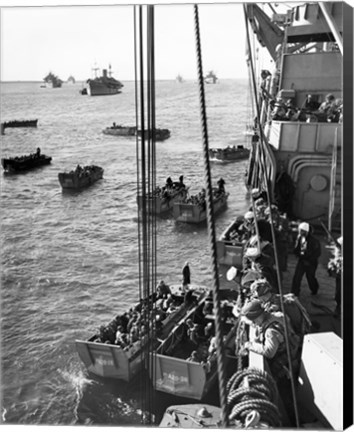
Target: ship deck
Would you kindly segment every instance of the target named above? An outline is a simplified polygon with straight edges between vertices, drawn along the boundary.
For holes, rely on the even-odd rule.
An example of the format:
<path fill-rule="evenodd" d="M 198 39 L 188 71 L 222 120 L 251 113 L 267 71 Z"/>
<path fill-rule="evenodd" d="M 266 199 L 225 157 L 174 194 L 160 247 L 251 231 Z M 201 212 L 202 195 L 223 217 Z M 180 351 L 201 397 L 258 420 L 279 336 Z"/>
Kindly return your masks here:
<path fill-rule="evenodd" d="M 324 332 L 333 332 L 342 337 L 341 317 L 334 317 L 333 314 L 336 307 L 336 303 L 334 299 L 335 293 L 335 278 L 328 275 L 327 270 L 327 265 L 329 260 L 332 255 L 328 245 L 327 237 L 316 233 L 315 235 L 321 243 L 322 252 L 316 274 L 319 284 L 319 289 L 317 295 L 312 295 L 307 283 L 306 276 L 303 277 L 300 291 L 299 300 L 309 313 L 313 325 L 310 331 L 311 333 Z M 291 293 L 291 286 L 297 260 L 290 247 L 288 251 L 287 271 L 283 272 L 282 277 L 282 284 L 283 294 Z M 226 273 L 230 266 L 228 265 L 220 264 L 219 270 L 222 275 L 221 281 L 221 288 L 231 287 L 234 283 L 226 281 Z"/>
<path fill-rule="evenodd" d="M 312 295 L 307 283 L 306 276 L 304 275 L 301 285 L 299 300 L 309 313 L 313 326 L 311 333 L 320 332 L 334 332 L 342 338 L 341 317 L 334 317 L 333 313 L 336 307 L 336 303 L 334 299 L 335 293 L 335 278 L 328 275 L 327 270 L 327 264 L 332 255 L 330 249 L 328 249 L 328 242 L 325 236 L 321 237 L 315 234 L 315 236 L 321 241 L 322 252 L 316 273 L 316 277 L 319 283 L 319 289 L 317 295 Z M 283 288 L 284 294 L 290 292 L 292 280 L 295 270 L 297 259 L 293 253 L 289 253 L 287 271 L 283 273 Z"/>

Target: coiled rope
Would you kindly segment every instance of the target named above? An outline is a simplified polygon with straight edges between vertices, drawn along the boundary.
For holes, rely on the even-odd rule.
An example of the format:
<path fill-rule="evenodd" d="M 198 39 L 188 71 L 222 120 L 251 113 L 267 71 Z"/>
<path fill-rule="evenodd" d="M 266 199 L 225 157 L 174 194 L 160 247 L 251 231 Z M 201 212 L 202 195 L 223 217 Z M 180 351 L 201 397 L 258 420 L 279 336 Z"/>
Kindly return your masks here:
<path fill-rule="evenodd" d="M 276 402 L 278 395 L 276 384 L 271 375 L 264 371 L 254 368 L 247 368 L 236 372 L 229 380 L 227 384 L 227 389 L 228 393 L 227 404 L 229 415 L 229 420 L 237 424 L 241 423 L 242 427 L 249 427 L 251 414 L 256 414 L 257 419 L 257 423 L 264 423 L 271 427 L 277 427 L 281 426 L 281 417 Z"/>
<path fill-rule="evenodd" d="M 215 229 L 213 214 L 214 214 L 213 207 L 212 191 L 211 176 L 209 158 L 208 132 L 204 88 L 204 83 L 200 37 L 198 5 L 194 5 L 195 30 L 197 61 L 200 109 L 201 113 L 201 120 L 203 144 L 203 155 L 206 190 L 206 200 L 207 222 L 209 238 L 211 250 L 212 272 L 213 278 L 213 300 L 215 316 L 215 335 L 217 342 L 217 362 L 220 402 L 221 406 L 222 426 L 227 428 L 228 424 L 228 418 L 226 409 L 225 374 L 225 366 L 223 342 L 221 327 L 221 314 L 219 290 L 218 265 L 217 261 Z"/>

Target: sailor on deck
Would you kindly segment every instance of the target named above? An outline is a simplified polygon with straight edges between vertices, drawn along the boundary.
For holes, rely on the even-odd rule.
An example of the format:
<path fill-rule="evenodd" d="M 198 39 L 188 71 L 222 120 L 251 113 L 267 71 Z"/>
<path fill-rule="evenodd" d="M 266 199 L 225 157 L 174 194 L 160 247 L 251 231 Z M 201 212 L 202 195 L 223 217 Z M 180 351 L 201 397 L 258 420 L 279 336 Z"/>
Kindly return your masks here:
<path fill-rule="evenodd" d="M 320 286 L 315 275 L 318 264 L 318 260 L 321 254 L 321 247 L 320 243 L 310 232 L 310 224 L 303 222 L 298 225 L 299 233 L 296 240 L 294 251 L 295 255 L 299 258 L 296 266 L 292 284 L 291 292 L 299 297 L 301 282 L 304 274 L 306 274 L 307 281 L 312 294 L 312 295 L 316 295 Z"/>

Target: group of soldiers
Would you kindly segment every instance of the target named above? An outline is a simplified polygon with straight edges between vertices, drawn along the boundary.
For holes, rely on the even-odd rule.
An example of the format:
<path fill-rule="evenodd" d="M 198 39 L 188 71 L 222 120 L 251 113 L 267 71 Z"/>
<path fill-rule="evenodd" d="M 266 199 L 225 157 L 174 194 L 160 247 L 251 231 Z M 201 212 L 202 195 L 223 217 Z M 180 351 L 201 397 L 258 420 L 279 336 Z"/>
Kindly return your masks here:
<path fill-rule="evenodd" d="M 153 325 L 156 326 L 157 337 L 162 329 L 162 321 L 166 319 L 169 315 L 176 311 L 183 302 L 172 295 L 169 286 L 164 281 L 160 281 L 157 287 L 156 292 L 150 301 L 142 300 L 134 307 L 131 308 L 126 312 L 117 316 L 107 325 L 100 326 L 99 330 L 93 339 L 94 342 L 115 345 L 127 351 L 132 348 L 135 342 L 140 341 L 147 335 L 147 330 L 144 316 L 154 316 Z M 152 308 L 151 312 L 147 312 L 147 308 Z"/>
<path fill-rule="evenodd" d="M 89 176 L 92 172 L 96 171 L 98 167 L 94 165 L 90 165 L 82 167 L 79 163 L 74 170 L 76 171 L 71 171 L 70 174 L 72 174 L 75 172 L 75 174 L 79 177 Z"/>
<path fill-rule="evenodd" d="M 250 351 L 261 354 L 268 360 L 268 365 L 273 377 L 285 388 L 290 389 L 290 369 L 295 377 L 299 372 L 303 335 L 311 328 L 311 321 L 307 312 L 298 299 L 302 279 L 305 274 L 312 295 L 317 295 L 320 286 L 316 278 L 316 271 L 321 253 L 321 244 L 313 234 L 313 229 L 308 222 L 296 223 L 297 233 L 294 228 L 294 223 L 289 221 L 285 214 L 281 214 L 275 205 L 269 205 L 264 197 L 257 191 L 252 191 L 253 205 L 243 217 L 238 217 L 235 221 L 223 234 L 223 240 L 243 246 L 243 254 L 242 269 L 237 271 L 234 267 L 230 269 L 231 278 L 237 282 L 239 289 L 239 297 L 232 313 L 246 323 L 255 328 L 255 338 L 236 347 L 236 354 L 244 354 Z M 336 291 L 335 298 L 337 305 L 334 315 L 340 315 L 341 306 L 342 236 L 333 245 L 333 256 L 328 263 L 328 274 L 336 278 Z M 282 282 L 282 272 L 287 269 L 288 248 L 298 257 L 289 294 L 282 294 L 283 308 L 280 296 L 278 281 Z M 278 274 L 276 270 L 275 250 L 278 258 Z M 273 234 L 275 236 L 276 248 L 274 248 Z M 290 368 L 288 352 L 290 355 L 291 368 Z M 274 230 L 270 229 L 272 222 Z"/>
<path fill-rule="evenodd" d="M 335 123 L 342 122 L 343 108 L 343 100 L 339 98 L 336 99 L 333 94 L 326 95 L 325 101 L 321 103 L 317 102 L 312 94 L 308 94 L 301 109 L 295 106 L 291 98 L 284 101 L 281 97 L 271 101 L 270 105 L 272 109 L 271 115 L 273 120 L 288 121 L 322 122 L 331 122 Z"/>
<path fill-rule="evenodd" d="M 206 210 L 206 190 L 204 187 L 200 192 L 194 195 L 189 195 L 185 197 L 182 201 L 182 202 L 187 204 L 198 205 L 203 211 Z M 217 182 L 217 187 L 213 187 L 212 190 L 212 197 L 214 201 L 218 200 L 220 198 L 225 195 L 225 180 L 221 177 Z"/>
<path fill-rule="evenodd" d="M 166 180 L 166 181 L 165 185 L 161 187 L 157 186 L 154 190 L 151 195 L 151 197 L 160 197 L 160 198 L 168 200 L 178 192 L 186 189 L 186 187 L 183 181 L 183 175 L 181 175 L 178 182 L 173 182 L 173 181 L 170 176 Z"/>

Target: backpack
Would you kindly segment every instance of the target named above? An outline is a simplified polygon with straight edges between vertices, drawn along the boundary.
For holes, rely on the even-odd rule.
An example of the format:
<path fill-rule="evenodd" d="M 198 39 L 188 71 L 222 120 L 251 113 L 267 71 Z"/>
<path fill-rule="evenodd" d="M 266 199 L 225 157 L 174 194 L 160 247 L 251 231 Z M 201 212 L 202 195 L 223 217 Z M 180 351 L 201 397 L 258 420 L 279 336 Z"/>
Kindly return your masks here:
<path fill-rule="evenodd" d="M 286 347 L 284 320 L 284 316 L 281 312 L 271 313 L 271 319 L 262 329 L 264 334 L 268 328 L 272 328 L 279 332 L 284 337 L 284 342 L 279 347 L 278 351 L 274 357 L 274 358 L 268 360 L 270 368 L 275 379 L 288 375 L 288 359 Z M 299 355 L 301 347 L 301 340 L 292 327 L 290 320 L 286 316 L 287 322 L 288 337 L 290 352 L 290 356 L 293 368 L 297 374 L 298 371 L 299 359 Z"/>

